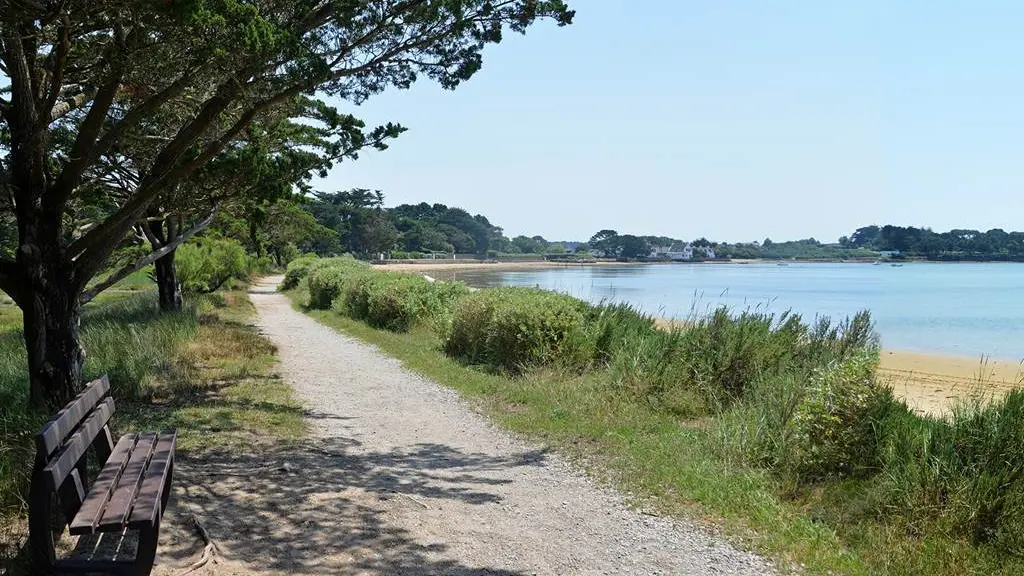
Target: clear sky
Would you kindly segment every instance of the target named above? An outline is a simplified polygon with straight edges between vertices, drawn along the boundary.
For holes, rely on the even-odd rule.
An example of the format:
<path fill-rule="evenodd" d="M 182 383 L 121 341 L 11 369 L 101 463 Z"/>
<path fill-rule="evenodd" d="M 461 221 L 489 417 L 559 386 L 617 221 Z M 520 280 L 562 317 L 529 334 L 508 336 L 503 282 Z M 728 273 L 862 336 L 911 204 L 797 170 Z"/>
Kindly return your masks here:
<path fill-rule="evenodd" d="M 1024 1 L 940 0 L 791 1 L 572 0 L 577 22 L 566 29 L 543 24 L 486 51 L 483 71 L 452 93 L 424 80 L 411 90 L 388 92 L 351 111 L 371 123 L 396 121 L 410 128 L 387 151 L 364 153 L 358 161 L 340 165 L 318 187 L 327 191 L 360 186 L 384 191 L 388 205 L 436 201 L 485 215 L 510 236 L 540 234 L 550 240 L 585 239 L 603 227 L 627 233 L 737 241 L 814 237 L 827 242 L 869 223 L 928 226 L 938 231 L 957 228 L 1024 230 Z"/>

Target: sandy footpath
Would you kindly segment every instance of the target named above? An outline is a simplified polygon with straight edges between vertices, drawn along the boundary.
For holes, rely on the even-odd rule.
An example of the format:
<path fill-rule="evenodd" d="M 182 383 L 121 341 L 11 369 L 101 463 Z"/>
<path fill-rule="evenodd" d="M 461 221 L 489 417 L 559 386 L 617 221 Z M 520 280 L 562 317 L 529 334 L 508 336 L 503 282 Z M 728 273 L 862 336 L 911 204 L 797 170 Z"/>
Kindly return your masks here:
<path fill-rule="evenodd" d="M 292 308 L 289 299 L 273 290 L 278 278 L 269 278 L 253 289 L 252 300 L 259 313 L 258 327 L 279 347 L 281 371 L 307 409 L 313 436 L 303 449 L 279 454 L 260 454 L 258 463 L 246 461 L 209 471 L 200 489 L 223 496 L 203 499 L 204 516 L 225 560 L 220 574 L 356 574 L 484 576 L 553 575 L 747 575 L 775 573 L 770 564 L 758 555 L 744 552 L 686 522 L 648 516 L 628 508 L 619 493 L 599 487 L 558 456 L 495 428 L 465 405 L 454 391 L 419 377 L 374 348 L 330 330 Z"/>

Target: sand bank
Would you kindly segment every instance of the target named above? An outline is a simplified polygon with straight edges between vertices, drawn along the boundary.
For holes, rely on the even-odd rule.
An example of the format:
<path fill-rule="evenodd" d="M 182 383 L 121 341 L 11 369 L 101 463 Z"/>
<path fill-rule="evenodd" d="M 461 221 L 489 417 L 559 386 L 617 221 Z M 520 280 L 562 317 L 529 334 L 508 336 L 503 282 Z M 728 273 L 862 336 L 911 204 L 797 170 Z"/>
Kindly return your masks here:
<path fill-rule="evenodd" d="M 882 351 L 879 375 L 892 386 L 897 396 L 905 399 L 910 406 L 920 413 L 939 414 L 946 412 L 958 399 L 966 399 L 979 394 L 988 399 L 998 398 L 1013 388 L 1020 387 L 1024 378 L 1024 368 L 1020 361 L 975 357 L 926 354 L 893 350 Z"/>

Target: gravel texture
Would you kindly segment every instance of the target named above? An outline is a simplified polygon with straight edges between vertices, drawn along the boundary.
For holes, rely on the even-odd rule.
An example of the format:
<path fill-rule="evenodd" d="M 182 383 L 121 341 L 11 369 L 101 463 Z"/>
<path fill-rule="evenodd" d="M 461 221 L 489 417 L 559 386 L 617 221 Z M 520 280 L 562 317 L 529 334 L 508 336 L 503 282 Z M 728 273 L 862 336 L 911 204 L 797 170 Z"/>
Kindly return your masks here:
<path fill-rule="evenodd" d="M 303 450 L 266 455 L 258 463 L 240 462 L 236 468 L 264 470 L 239 479 L 228 471 L 209 475 L 205 488 L 212 495 L 205 503 L 211 531 L 233 573 L 450 575 L 775 574 L 771 564 L 760 556 L 740 550 L 684 521 L 645 516 L 627 507 L 618 493 L 599 487 L 560 457 L 495 428 L 463 403 L 455 392 L 407 371 L 377 349 L 337 333 L 293 309 L 288 299 L 274 290 L 279 278 L 269 278 L 251 290 L 260 328 L 279 349 L 282 375 L 291 383 L 307 411 L 314 439 Z M 279 499 L 273 511 L 254 501 Z M 229 496 L 223 512 L 207 508 Z M 259 528 L 270 519 L 273 529 Z"/>

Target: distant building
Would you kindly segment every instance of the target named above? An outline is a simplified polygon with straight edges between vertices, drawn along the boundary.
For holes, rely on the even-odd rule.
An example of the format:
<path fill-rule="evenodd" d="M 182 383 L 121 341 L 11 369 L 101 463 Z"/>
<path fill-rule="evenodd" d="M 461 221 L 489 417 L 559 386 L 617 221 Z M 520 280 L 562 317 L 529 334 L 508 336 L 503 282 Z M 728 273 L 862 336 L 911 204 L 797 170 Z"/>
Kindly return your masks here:
<path fill-rule="evenodd" d="M 716 257 L 714 252 L 710 247 L 700 248 L 687 244 L 680 249 L 673 249 L 673 247 L 656 247 L 651 250 L 651 258 L 666 258 L 675 261 L 687 261 L 695 259 L 713 259 Z"/>

